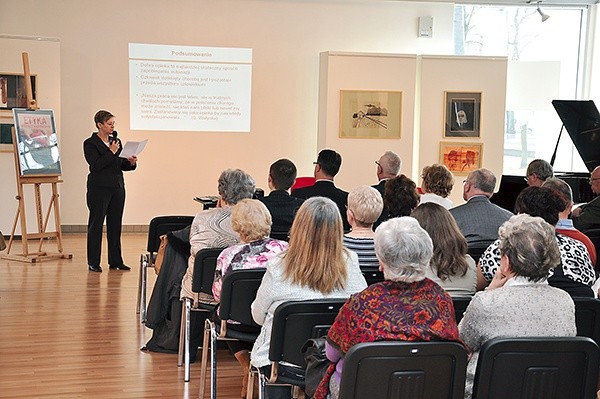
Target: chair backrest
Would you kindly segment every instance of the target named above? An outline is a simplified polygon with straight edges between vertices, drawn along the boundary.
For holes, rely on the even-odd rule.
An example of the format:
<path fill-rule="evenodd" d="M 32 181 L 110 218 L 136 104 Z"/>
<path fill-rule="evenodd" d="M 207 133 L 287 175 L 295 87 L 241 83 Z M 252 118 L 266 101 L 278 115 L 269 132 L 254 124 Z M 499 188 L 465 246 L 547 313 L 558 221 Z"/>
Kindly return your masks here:
<path fill-rule="evenodd" d="M 574 298 L 575 308 L 575 314 L 577 330 L 577 335 L 592 338 L 600 346 L 600 300 L 593 298 Z"/>
<path fill-rule="evenodd" d="M 305 368 L 306 364 L 300 349 L 308 339 L 326 335 L 337 315 L 339 310 L 346 301 L 345 297 L 336 299 L 321 299 L 302 301 L 289 301 L 278 306 L 274 313 L 273 323 L 270 342 L 269 359 L 273 362 L 287 362 Z"/>
<path fill-rule="evenodd" d="M 590 229 L 585 231 L 584 233 L 589 237 L 593 244 L 596 250 L 597 256 L 596 260 L 595 269 L 600 272 L 600 229 L 598 228 L 593 228 L 595 229 Z"/>
<path fill-rule="evenodd" d="M 470 302 L 472 297 L 468 296 L 458 296 L 456 297 L 452 297 L 455 313 L 455 319 L 457 324 L 460 322 L 464 314 L 464 313 Z"/>
<path fill-rule="evenodd" d="M 219 315 L 222 320 L 234 320 L 246 325 L 259 326 L 254 321 L 251 312 L 251 305 L 255 298 L 266 269 L 262 268 L 249 269 L 234 270 L 225 275 L 222 286 L 220 301 Z"/>
<path fill-rule="evenodd" d="M 492 399 L 507 398 L 533 399 L 542 398 L 596 398 L 600 349 L 592 339 L 585 337 L 529 337 L 527 338 L 495 338 L 486 342 L 480 350 L 473 388 L 473 399 L 480 398 Z"/>
<path fill-rule="evenodd" d="M 313 177 L 297 177 L 295 182 L 291 189 L 292 190 L 305 187 L 312 186 L 315 184 L 316 179 Z"/>
<path fill-rule="evenodd" d="M 289 241 L 289 231 L 274 231 L 272 230 L 269 235 L 271 238 L 283 241 Z"/>
<path fill-rule="evenodd" d="M 148 232 L 147 250 L 149 253 L 153 253 L 157 252 L 160 244 L 160 236 L 172 231 L 180 230 L 192 224 L 194 216 L 156 216 L 150 222 Z"/>
<path fill-rule="evenodd" d="M 468 244 L 468 248 L 467 252 L 474 260 L 476 264 L 477 264 L 482 255 L 489 246 L 494 241 L 486 240 L 482 240 L 478 241 L 473 241 Z"/>
<path fill-rule="evenodd" d="M 382 272 L 377 269 L 373 268 L 361 268 L 361 271 L 367 283 L 367 285 L 371 285 L 380 282 L 384 280 L 384 276 Z"/>
<path fill-rule="evenodd" d="M 467 352 L 461 344 L 454 342 L 424 342 L 389 341 L 361 343 L 352 347 L 345 356 L 340 389 L 340 399 L 384 398 L 389 399 L 414 399 L 443 398 L 460 399 L 464 398 L 467 358 Z"/>
<path fill-rule="evenodd" d="M 212 284 L 213 284 L 216 267 L 217 259 L 224 248 L 205 248 L 197 252 L 195 257 L 192 284 L 192 291 L 198 293 L 204 293 L 212 295 Z"/>

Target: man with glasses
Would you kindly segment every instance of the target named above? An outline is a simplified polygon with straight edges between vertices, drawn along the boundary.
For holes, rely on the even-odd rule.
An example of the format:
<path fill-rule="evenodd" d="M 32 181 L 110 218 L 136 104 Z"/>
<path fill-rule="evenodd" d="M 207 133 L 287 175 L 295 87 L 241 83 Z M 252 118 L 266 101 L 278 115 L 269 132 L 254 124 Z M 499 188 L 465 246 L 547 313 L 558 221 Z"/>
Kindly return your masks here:
<path fill-rule="evenodd" d="M 549 178 L 553 177 L 553 169 L 551 165 L 546 161 L 541 159 L 535 159 L 528 165 L 525 179 L 528 186 L 534 186 L 541 187 L 544 182 Z"/>
<path fill-rule="evenodd" d="M 571 217 L 572 217 L 575 228 L 584 232 L 594 228 L 600 228 L 600 196 L 597 196 L 594 200 L 573 210 Z M 593 192 L 596 196 L 600 194 L 600 166 L 597 166 L 592 172 L 589 181 Z"/>

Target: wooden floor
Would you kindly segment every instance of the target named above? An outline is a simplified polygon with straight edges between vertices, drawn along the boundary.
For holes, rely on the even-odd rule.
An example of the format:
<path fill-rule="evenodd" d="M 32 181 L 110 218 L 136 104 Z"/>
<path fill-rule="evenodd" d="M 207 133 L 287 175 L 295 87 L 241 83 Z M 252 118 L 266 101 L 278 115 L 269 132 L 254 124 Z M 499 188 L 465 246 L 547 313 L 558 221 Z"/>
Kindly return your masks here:
<path fill-rule="evenodd" d="M 140 255 L 146 246 L 146 234 L 128 234 L 123 236 L 123 253 L 126 264 L 133 268 L 130 272 L 108 270 L 103 252 L 103 273 L 87 272 L 85 251 L 85 235 L 66 235 L 63 240 L 64 252 L 73 254 L 73 259 L 48 260 L 40 263 L 27 263 L 0 259 L 0 398 L 198 398 L 200 363 L 192 364 L 190 383 L 183 383 L 183 368 L 177 368 L 177 354 L 146 353 L 139 350 L 151 336 L 151 331 L 143 326 L 135 310 Z M 234 358 L 225 351 L 219 351 L 218 398 L 240 398 L 241 370 Z M 51 241 L 44 244 L 45 251 L 56 252 L 56 244 Z M 154 272 L 150 268 L 148 296 L 154 282 Z M 11 250 L 11 254 L 21 253 L 20 244 Z"/>

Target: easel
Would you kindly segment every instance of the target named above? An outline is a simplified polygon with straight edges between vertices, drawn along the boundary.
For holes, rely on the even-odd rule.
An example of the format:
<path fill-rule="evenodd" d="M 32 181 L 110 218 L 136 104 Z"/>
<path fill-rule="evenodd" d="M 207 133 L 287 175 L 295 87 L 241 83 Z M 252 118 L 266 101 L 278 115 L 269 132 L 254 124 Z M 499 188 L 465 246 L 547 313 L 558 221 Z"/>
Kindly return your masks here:
<path fill-rule="evenodd" d="M 60 217 L 57 184 L 62 182 L 59 175 L 22 175 L 19 158 L 19 148 L 17 134 L 13 126 L 12 132 L 16 177 L 18 194 L 15 198 L 19 201 L 6 253 L 2 258 L 7 259 L 35 263 L 42 260 L 58 258 L 71 259 L 73 255 L 63 253 Z M 36 208 L 38 232 L 29 234 L 27 230 L 24 193 L 25 184 L 33 184 Z M 27 100 L 29 110 L 38 110 L 37 103 L 33 96 L 29 66 L 28 53 L 22 53 L 24 70 L 24 77 Z M 41 195 L 41 184 L 52 184 L 52 195 L 45 216 L 43 214 Z M 21 224 L 22 254 L 10 255 L 16 229 L 20 218 Z M 56 238 L 58 253 L 49 253 L 41 250 L 46 238 Z M 29 253 L 28 240 L 39 239 L 39 244 L 36 252 Z M 46 231 L 52 210 L 54 213 L 54 219 L 56 230 L 51 232 Z"/>

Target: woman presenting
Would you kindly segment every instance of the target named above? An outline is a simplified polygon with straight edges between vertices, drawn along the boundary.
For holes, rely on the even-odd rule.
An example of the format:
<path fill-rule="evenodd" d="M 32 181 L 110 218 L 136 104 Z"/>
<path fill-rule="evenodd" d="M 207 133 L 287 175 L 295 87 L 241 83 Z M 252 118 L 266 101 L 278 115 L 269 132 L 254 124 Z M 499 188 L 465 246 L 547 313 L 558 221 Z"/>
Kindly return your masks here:
<path fill-rule="evenodd" d="M 106 224 L 108 247 L 108 262 L 110 269 L 131 270 L 128 266 L 124 265 L 121 253 L 121 245 L 120 241 L 122 218 L 125 200 L 125 193 L 123 171 L 134 170 L 137 165 L 137 156 L 132 156 L 126 159 L 119 157 L 122 147 L 121 141 L 116 137 L 115 124 L 115 118 L 110 112 L 102 110 L 95 114 L 94 121 L 98 131 L 93 133 L 83 144 L 85 158 L 89 166 L 86 201 L 89 212 L 87 240 L 87 254 L 88 270 L 94 272 L 102 272 L 100 265 L 102 238 L 102 230 L 105 218 Z"/>

